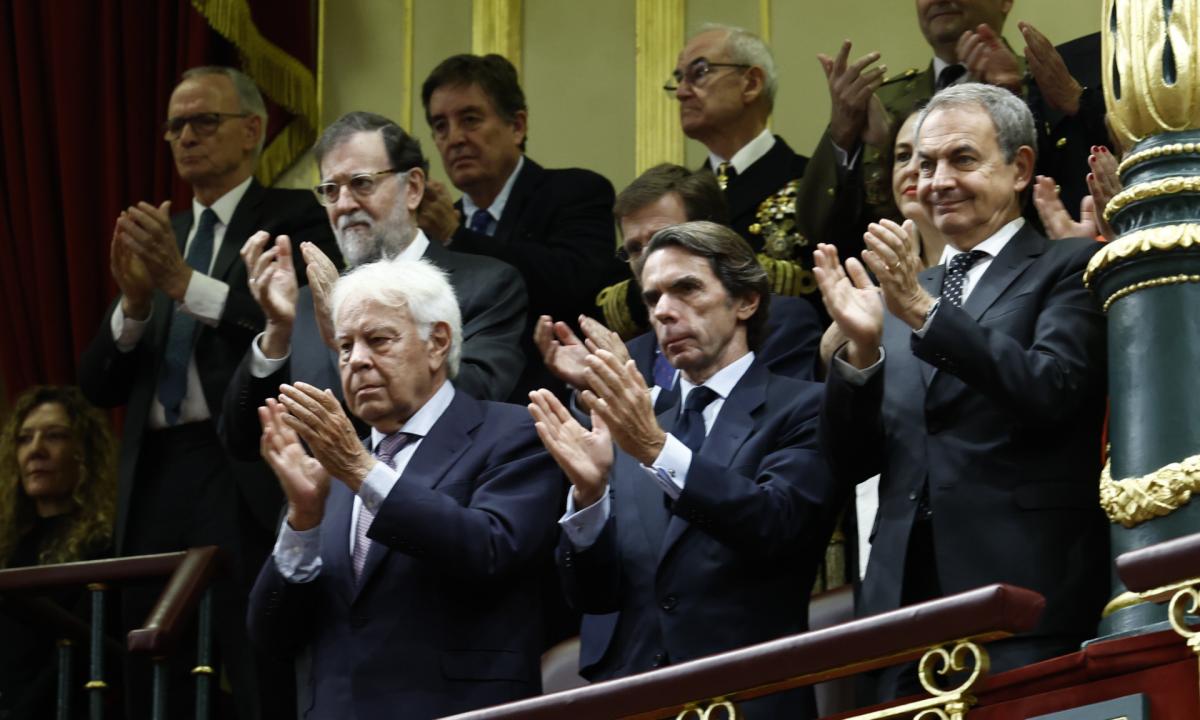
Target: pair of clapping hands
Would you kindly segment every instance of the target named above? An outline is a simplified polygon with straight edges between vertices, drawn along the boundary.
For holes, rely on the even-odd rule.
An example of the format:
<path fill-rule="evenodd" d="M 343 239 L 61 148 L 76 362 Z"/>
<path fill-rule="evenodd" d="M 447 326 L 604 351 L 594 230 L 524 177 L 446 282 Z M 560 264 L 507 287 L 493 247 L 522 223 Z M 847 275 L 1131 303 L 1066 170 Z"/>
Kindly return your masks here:
<path fill-rule="evenodd" d="M 566 323 L 556 322 L 548 316 L 541 316 L 535 328 L 534 340 L 548 369 L 557 377 L 577 389 L 579 404 L 591 412 L 591 428 L 584 428 L 550 390 L 531 391 L 529 409 L 540 439 L 572 483 L 576 508 L 582 509 L 599 500 L 607 489 L 607 474 L 613 463 L 613 443 L 643 464 L 650 466 L 662 450 L 667 436 L 656 420 L 650 391 L 620 337 L 592 318 L 582 316 L 578 319 L 585 338 L 580 340 Z"/>
<path fill-rule="evenodd" d="M 267 357 L 278 358 L 286 354 L 295 318 L 298 290 L 290 238 L 286 235 L 280 235 L 273 240 L 268 232 L 260 231 L 252 235 L 241 248 L 240 254 L 248 273 L 248 284 L 251 294 L 266 316 L 266 326 L 261 348 Z M 306 274 L 312 295 L 314 313 L 322 339 L 329 348 L 335 348 L 330 302 L 333 289 L 339 277 L 337 268 L 318 246 L 310 242 L 303 242 L 299 248 L 306 265 Z"/>
<path fill-rule="evenodd" d="M 1092 237 L 1101 236 L 1108 241 L 1115 239 L 1115 233 L 1103 215 L 1109 201 L 1123 189 L 1118 173 L 1118 161 L 1105 146 L 1092 146 L 1089 163 L 1091 170 L 1085 178 L 1091 194 L 1082 198 L 1078 221 L 1074 220 L 1058 196 L 1058 190 L 1054 179 L 1046 176 L 1036 176 L 1033 190 L 1033 202 L 1048 236 L 1052 239 L 1071 237 Z"/>
<path fill-rule="evenodd" d="M 110 271 L 122 294 L 122 310 L 126 316 L 140 320 L 148 317 L 153 291 L 157 288 L 177 302 L 183 301 L 191 277 L 192 269 L 182 256 L 170 220 L 170 201 L 166 201 L 157 207 L 143 201 L 121 212 L 115 224 L 110 249 Z"/>

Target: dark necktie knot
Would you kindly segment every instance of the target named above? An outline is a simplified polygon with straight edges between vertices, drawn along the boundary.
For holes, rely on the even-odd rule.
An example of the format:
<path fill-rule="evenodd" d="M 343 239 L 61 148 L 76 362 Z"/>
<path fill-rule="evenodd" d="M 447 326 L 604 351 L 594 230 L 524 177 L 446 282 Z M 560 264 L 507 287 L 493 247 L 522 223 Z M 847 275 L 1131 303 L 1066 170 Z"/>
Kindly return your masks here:
<path fill-rule="evenodd" d="M 719 397 L 717 393 L 707 387 L 701 385 L 691 389 L 683 403 L 678 424 L 674 433 L 678 439 L 694 453 L 698 452 L 703 444 L 706 437 L 706 432 L 704 420 L 702 413 L 706 407 Z"/>
<path fill-rule="evenodd" d="M 478 208 L 472 214 L 469 220 L 469 229 L 474 232 L 487 235 L 489 230 L 492 218 L 487 209 Z"/>
<path fill-rule="evenodd" d="M 966 74 L 966 68 L 960 64 L 953 64 L 945 67 L 939 72 L 936 83 L 936 90 L 941 90 L 952 85 Z"/>
<path fill-rule="evenodd" d="M 689 393 L 684 405 L 686 411 L 693 411 L 702 413 L 706 407 L 719 397 L 717 393 L 708 387 L 701 385 L 693 388 Z"/>
<path fill-rule="evenodd" d="M 980 250 L 972 250 L 958 254 L 949 259 L 947 271 L 944 278 L 942 296 L 949 303 L 956 306 L 961 306 L 963 297 L 964 283 L 970 268 L 983 259 L 989 256 L 987 252 Z"/>

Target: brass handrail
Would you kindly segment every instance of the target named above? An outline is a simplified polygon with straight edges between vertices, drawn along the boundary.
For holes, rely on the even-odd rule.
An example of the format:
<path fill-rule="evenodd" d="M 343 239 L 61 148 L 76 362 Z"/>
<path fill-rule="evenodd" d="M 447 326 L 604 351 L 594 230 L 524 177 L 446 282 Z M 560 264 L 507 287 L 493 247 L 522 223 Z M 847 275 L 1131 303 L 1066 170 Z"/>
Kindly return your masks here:
<path fill-rule="evenodd" d="M 927 656 L 922 669 L 939 670 L 931 666 L 941 658 L 950 659 L 979 650 L 977 644 L 1032 630 L 1041 616 L 1045 600 L 1035 592 L 1012 586 L 997 584 L 820 630 L 803 633 L 637 675 L 453 716 L 453 720 L 546 720 L 569 717 L 573 720 L 610 720 L 614 718 L 649 720 L 666 717 L 725 717 L 715 710 L 761 696 L 842 677 Z M 941 695 L 944 703 L 950 693 L 968 694 L 966 685 Z M 973 676 L 972 683 L 986 670 L 986 653 L 983 668 Z"/>

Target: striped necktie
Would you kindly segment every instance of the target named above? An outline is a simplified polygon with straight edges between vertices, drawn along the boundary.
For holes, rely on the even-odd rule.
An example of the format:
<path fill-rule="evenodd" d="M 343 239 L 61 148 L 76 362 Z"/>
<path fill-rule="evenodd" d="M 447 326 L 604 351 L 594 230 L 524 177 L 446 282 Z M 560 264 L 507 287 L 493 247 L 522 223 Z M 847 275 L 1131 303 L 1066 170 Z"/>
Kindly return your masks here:
<path fill-rule="evenodd" d="M 358 516 L 355 531 L 355 541 L 352 556 L 352 562 L 355 579 L 360 578 L 372 541 L 366 536 L 376 514 L 368 509 L 365 502 L 360 502 Z M 397 431 L 381 440 L 374 453 L 377 459 L 390 467 L 395 468 L 395 457 L 404 446 L 415 436 Z"/>

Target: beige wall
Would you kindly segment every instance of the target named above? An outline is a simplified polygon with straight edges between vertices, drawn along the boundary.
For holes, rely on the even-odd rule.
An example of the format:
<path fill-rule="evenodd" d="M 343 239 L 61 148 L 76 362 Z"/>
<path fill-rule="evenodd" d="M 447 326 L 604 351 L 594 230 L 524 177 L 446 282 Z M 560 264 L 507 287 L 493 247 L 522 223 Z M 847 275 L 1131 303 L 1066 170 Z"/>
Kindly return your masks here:
<path fill-rule="evenodd" d="M 619 189 L 634 177 L 635 0 L 523 0 L 523 82 L 530 110 L 529 155 L 546 166 L 583 166 L 605 174 Z M 690 34 L 707 22 L 735 23 L 757 32 L 763 28 L 762 7 L 769 8 L 767 28 L 780 70 L 780 88 L 773 126 L 799 153 L 810 154 L 828 121 L 829 101 L 824 78 L 814 54 L 835 51 L 844 37 L 853 41 L 855 55 L 879 49 L 891 73 L 928 64 L 931 55 L 917 28 L 912 0 L 843 0 L 831 3 L 814 0 L 687 0 L 685 27 Z M 424 118 L 419 97 L 421 81 L 443 57 L 471 50 L 471 0 L 413 0 L 412 118 L 403 118 L 405 76 L 405 0 L 325 0 L 323 114 L 325 123 L 349 110 L 367 109 L 398 119 L 418 136 L 431 162 L 434 178 L 445 179 Z M 1031 22 L 1057 43 L 1100 29 L 1101 0 L 1016 0 L 1005 33 L 1016 51 L 1025 47 L 1015 24 L 1019 19 Z M 294 186 L 309 186 L 314 173 L 309 162 L 290 171 L 284 182 Z M 704 159 L 703 147 L 689 140 L 686 151 L 687 164 L 695 166 Z"/>

